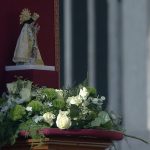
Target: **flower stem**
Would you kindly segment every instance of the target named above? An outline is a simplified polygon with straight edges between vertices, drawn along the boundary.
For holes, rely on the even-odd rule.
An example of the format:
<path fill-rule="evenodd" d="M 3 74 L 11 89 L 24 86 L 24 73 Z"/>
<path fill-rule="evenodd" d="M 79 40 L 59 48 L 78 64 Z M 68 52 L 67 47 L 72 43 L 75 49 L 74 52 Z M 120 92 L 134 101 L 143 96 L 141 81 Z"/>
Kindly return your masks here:
<path fill-rule="evenodd" d="M 143 142 L 147 144 L 150 144 L 150 142 L 142 138 L 130 135 L 124 133 L 124 136 L 131 138 L 136 139 Z"/>

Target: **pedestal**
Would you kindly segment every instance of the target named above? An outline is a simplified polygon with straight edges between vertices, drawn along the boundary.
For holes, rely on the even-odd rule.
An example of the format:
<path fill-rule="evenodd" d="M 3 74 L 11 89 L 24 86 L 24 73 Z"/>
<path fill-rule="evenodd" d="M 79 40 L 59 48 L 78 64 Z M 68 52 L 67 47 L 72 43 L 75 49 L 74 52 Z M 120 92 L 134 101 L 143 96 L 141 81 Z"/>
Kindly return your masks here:
<path fill-rule="evenodd" d="M 59 88 L 59 73 L 56 71 L 54 66 L 48 66 L 32 65 L 22 65 L 18 66 L 6 66 L 5 69 L 5 81 L 6 83 L 11 82 L 17 79 L 14 77 L 17 77 L 21 76 L 25 79 L 27 79 L 33 81 L 34 84 L 41 86 L 45 86 L 55 88 Z"/>
<path fill-rule="evenodd" d="M 4 150 L 105 150 L 105 149 L 110 147 L 112 143 L 113 140 L 122 140 L 123 138 L 123 133 L 119 132 L 95 129 L 82 129 L 76 130 L 78 129 L 66 130 L 61 130 L 57 128 L 47 128 L 40 130 L 40 132 L 38 133 L 42 133 L 48 138 L 45 138 L 43 142 L 39 141 L 40 140 L 25 139 L 25 138 L 28 134 L 29 133 L 25 131 L 21 131 L 19 135 L 20 135 L 20 137 L 13 146 L 6 146 L 1 149 Z"/>

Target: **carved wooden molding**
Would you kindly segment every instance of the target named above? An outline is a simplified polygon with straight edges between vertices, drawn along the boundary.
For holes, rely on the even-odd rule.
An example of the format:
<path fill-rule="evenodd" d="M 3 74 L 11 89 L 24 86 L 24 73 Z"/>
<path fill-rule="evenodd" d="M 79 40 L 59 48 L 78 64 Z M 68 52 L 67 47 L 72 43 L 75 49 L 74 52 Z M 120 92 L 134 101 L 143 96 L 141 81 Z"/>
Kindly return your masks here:
<path fill-rule="evenodd" d="M 30 139 L 26 140 L 17 140 L 16 144 L 12 146 L 7 146 L 1 149 L 4 150 L 39 150 L 57 150 L 55 149 L 64 150 L 99 150 L 104 150 L 110 146 L 111 146 L 112 142 L 111 140 L 103 140 L 94 138 L 80 137 L 49 137 L 51 138 L 47 138 L 44 140 L 42 145 L 40 145 L 40 141 L 38 140 L 34 140 Z"/>

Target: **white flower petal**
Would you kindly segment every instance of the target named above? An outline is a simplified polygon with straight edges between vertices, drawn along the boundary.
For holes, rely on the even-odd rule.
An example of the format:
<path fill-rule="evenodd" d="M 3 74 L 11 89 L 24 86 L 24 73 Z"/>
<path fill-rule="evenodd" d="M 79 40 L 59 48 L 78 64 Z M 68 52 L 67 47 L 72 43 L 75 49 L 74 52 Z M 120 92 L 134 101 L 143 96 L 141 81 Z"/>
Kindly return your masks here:
<path fill-rule="evenodd" d="M 30 112 L 32 112 L 32 107 L 28 106 L 27 108 L 26 106 L 26 110 Z"/>
<path fill-rule="evenodd" d="M 88 91 L 84 86 L 81 90 L 80 88 L 79 97 L 80 95 L 82 99 L 85 100 L 87 99 L 89 95 Z"/>
<path fill-rule="evenodd" d="M 72 124 L 71 121 L 70 117 L 67 116 L 69 112 L 67 111 L 59 111 L 59 113 L 57 117 L 56 124 L 59 129 L 68 129 L 71 125 Z"/>
<path fill-rule="evenodd" d="M 46 112 L 43 116 L 44 121 L 46 122 L 51 126 L 52 126 L 54 122 L 53 123 L 53 119 L 55 119 L 55 115 L 51 112 Z"/>

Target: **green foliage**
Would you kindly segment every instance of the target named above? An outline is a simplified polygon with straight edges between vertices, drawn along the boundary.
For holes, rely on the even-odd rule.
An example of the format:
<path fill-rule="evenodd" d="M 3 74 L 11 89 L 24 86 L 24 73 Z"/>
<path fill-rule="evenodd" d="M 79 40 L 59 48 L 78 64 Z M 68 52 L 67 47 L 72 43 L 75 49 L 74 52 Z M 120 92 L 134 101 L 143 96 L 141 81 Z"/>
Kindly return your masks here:
<path fill-rule="evenodd" d="M 106 124 L 101 124 L 101 127 L 107 129 L 107 130 L 111 130 L 114 129 L 113 126 L 113 122 L 111 120 L 105 123 Z"/>
<path fill-rule="evenodd" d="M 52 103 L 53 105 L 56 109 L 63 109 L 65 107 L 65 103 L 64 99 L 58 98 L 54 100 L 53 101 Z"/>
<path fill-rule="evenodd" d="M 101 126 L 105 127 L 105 123 L 107 126 L 107 123 L 111 121 L 111 120 L 108 113 L 104 111 L 101 111 L 95 119 L 95 120 L 91 122 L 92 126 L 98 127 Z"/>
<path fill-rule="evenodd" d="M 38 131 L 41 130 L 43 128 L 48 128 L 48 125 L 46 124 L 39 124 L 41 123 L 38 124 L 33 121 L 33 120 L 30 119 L 28 120 L 27 121 L 20 124 L 19 129 L 20 130 L 27 131 L 28 133 L 28 135 L 26 136 L 33 138 L 31 139 L 36 139 L 43 138 L 46 137 L 42 134 L 38 134 L 37 130 Z"/>
<path fill-rule="evenodd" d="M 97 117 L 97 113 L 94 111 L 90 111 L 87 115 L 85 119 L 85 120 L 89 120 L 87 121 L 89 122 L 93 120 Z"/>
<path fill-rule="evenodd" d="M 4 104 L 5 102 L 6 101 L 2 98 L 0 98 L 0 106 Z"/>
<path fill-rule="evenodd" d="M 7 118 L 6 118 L 1 122 L 0 123 L 0 130 L 1 128 L 0 133 L 0 148 L 6 144 L 11 144 L 11 145 L 15 143 L 15 140 L 18 136 L 18 123 L 16 122 L 14 122 L 10 120 Z"/>
<path fill-rule="evenodd" d="M 89 93 L 89 96 L 94 97 L 96 96 L 96 89 L 92 87 L 86 87 Z"/>
<path fill-rule="evenodd" d="M 90 103 L 88 106 L 88 110 L 89 109 L 94 112 L 98 113 L 100 108 L 99 109 L 97 104 Z"/>
<path fill-rule="evenodd" d="M 104 124 L 110 121 L 111 121 L 110 117 L 108 113 L 104 111 L 101 111 L 98 115 L 98 116 L 100 123 L 100 124 Z"/>
<path fill-rule="evenodd" d="M 52 101 L 53 100 L 57 97 L 57 91 L 56 93 L 55 89 L 51 88 L 46 88 L 42 89 L 42 94 L 44 98 L 44 100 Z"/>
<path fill-rule="evenodd" d="M 71 118 L 75 118 L 79 116 L 81 112 L 80 108 L 79 107 L 75 105 L 71 105 L 70 110 L 70 114 Z"/>
<path fill-rule="evenodd" d="M 15 121 L 22 119 L 25 114 L 26 114 L 25 107 L 22 106 L 17 104 L 15 107 L 10 110 L 9 115 L 12 120 Z"/>
<path fill-rule="evenodd" d="M 28 105 L 30 107 L 32 107 L 32 111 L 36 113 L 37 112 L 39 112 L 43 110 L 43 105 L 40 101 L 36 100 L 32 100 Z"/>

